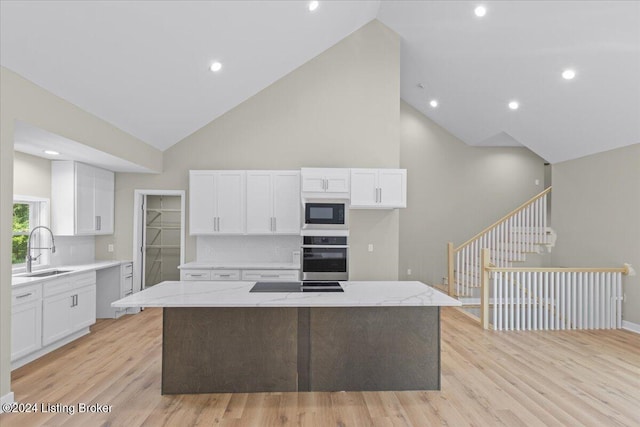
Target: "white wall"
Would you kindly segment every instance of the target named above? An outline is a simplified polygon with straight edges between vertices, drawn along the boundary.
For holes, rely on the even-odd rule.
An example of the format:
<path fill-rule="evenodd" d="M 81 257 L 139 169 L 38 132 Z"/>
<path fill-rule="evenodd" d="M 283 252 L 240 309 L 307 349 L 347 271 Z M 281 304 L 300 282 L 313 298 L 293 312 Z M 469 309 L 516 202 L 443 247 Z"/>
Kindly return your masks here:
<path fill-rule="evenodd" d="M 544 160 L 526 148 L 502 147 L 472 147 L 468 146 L 403 101 L 401 105 L 401 167 L 408 169 L 408 207 L 400 211 L 400 252 L 399 275 L 401 279 L 419 280 L 431 284 L 441 283 L 447 272 L 446 245 L 450 241 L 458 246 L 530 198 L 543 190 Z M 412 276 L 407 275 L 407 268 L 412 270 Z M 533 183 L 538 178 L 540 185 Z"/>
<path fill-rule="evenodd" d="M 372 21 L 337 44 L 164 152 L 164 171 L 161 175 L 116 174 L 116 235 L 97 238 L 96 255 L 101 259 L 130 259 L 132 255 L 132 227 L 133 195 L 134 189 L 171 189 L 188 190 L 188 169 L 297 169 L 303 167 L 399 167 L 399 37 L 378 21 Z M 351 215 L 351 243 L 352 278 L 396 278 L 398 269 L 398 214 L 391 211 L 355 212 Z M 186 261 L 195 260 L 195 238 L 187 238 Z M 115 253 L 106 253 L 107 244 L 115 244 Z M 376 250 L 371 253 L 366 250 L 367 243 L 373 243 Z M 369 233 L 372 226 L 376 233 Z"/>
<path fill-rule="evenodd" d="M 552 224 L 558 235 L 557 243 L 551 255 L 553 265 L 560 267 L 621 267 L 623 263 L 630 263 L 640 274 L 640 143 L 625 147 L 553 165 Z M 640 325 L 640 276 L 623 277 L 625 298 L 623 304 L 623 319 Z"/>

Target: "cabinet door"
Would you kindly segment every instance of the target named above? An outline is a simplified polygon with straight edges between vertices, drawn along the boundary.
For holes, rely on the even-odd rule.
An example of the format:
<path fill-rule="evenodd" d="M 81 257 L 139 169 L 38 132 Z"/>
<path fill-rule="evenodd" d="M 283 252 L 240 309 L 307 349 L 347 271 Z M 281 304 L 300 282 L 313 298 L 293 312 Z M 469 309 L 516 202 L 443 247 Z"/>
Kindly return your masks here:
<path fill-rule="evenodd" d="M 225 234 L 244 234 L 245 230 L 245 172 L 241 171 L 220 171 L 217 176 L 216 190 L 218 227 L 217 232 Z"/>
<path fill-rule="evenodd" d="M 215 174 L 211 172 L 207 173 L 200 172 L 190 173 L 189 188 L 189 230 L 191 235 L 198 234 L 210 234 L 215 232 L 215 225 L 216 217 L 214 196 L 215 180 Z"/>
<path fill-rule="evenodd" d="M 114 173 L 110 171 L 97 168 L 94 171 L 95 199 L 95 218 L 96 224 L 95 234 L 113 234 L 114 228 Z"/>
<path fill-rule="evenodd" d="M 12 306 L 11 331 L 11 359 L 12 361 L 42 348 L 42 299 L 37 300 L 22 304 Z"/>
<path fill-rule="evenodd" d="M 351 207 L 368 207 L 377 205 L 378 195 L 377 185 L 378 172 L 376 169 L 351 169 Z"/>
<path fill-rule="evenodd" d="M 272 172 L 268 171 L 249 171 L 247 174 L 247 185 L 246 204 L 247 225 L 246 230 L 248 234 L 269 234 L 273 233 L 273 216 Z"/>
<path fill-rule="evenodd" d="M 381 169 L 379 172 L 379 184 L 378 186 L 380 190 L 379 203 L 381 207 L 398 208 L 402 208 L 406 207 L 406 169 Z"/>
<path fill-rule="evenodd" d="M 342 170 L 338 171 L 327 173 L 325 178 L 326 182 L 326 193 L 349 193 L 350 187 L 350 174 L 349 170 Z"/>
<path fill-rule="evenodd" d="M 320 173 L 310 172 L 303 172 L 302 177 L 302 192 L 325 192 L 325 178 L 324 174 Z"/>
<path fill-rule="evenodd" d="M 58 340 L 63 338 L 72 333 L 71 311 L 74 300 L 73 296 L 74 292 L 67 292 L 43 299 L 43 311 L 42 316 L 43 320 L 42 335 L 42 345 L 48 345 Z"/>
<path fill-rule="evenodd" d="M 94 168 L 77 162 L 75 165 L 75 214 L 76 234 L 95 234 L 96 223 L 95 220 L 95 181 Z"/>
<path fill-rule="evenodd" d="M 94 324 L 96 321 L 96 285 L 86 286 L 73 291 L 73 295 L 75 295 L 75 304 L 71 311 L 71 318 L 72 332 L 74 332 Z"/>
<path fill-rule="evenodd" d="M 296 171 L 284 171 L 280 172 L 275 172 L 273 176 L 273 200 L 274 232 L 277 234 L 300 234 L 301 222 L 300 217 L 301 213 L 300 188 L 300 173 Z"/>

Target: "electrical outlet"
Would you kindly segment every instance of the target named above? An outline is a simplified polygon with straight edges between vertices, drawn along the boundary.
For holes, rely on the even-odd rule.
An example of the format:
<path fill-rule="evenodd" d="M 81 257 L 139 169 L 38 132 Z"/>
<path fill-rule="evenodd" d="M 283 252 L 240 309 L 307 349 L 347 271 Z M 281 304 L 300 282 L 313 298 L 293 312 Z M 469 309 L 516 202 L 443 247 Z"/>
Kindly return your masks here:
<path fill-rule="evenodd" d="M 109 244 L 108 247 L 108 252 L 114 252 L 114 246 L 113 244 Z"/>
<path fill-rule="evenodd" d="M 409 277 L 412 273 L 412 270 L 410 269 L 411 268 L 407 269 L 407 274 Z"/>
<path fill-rule="evenodd" d="M 368 244 L 368 252 L 373 252 L 374 248 L 373 249 L 373 244 Z"/>

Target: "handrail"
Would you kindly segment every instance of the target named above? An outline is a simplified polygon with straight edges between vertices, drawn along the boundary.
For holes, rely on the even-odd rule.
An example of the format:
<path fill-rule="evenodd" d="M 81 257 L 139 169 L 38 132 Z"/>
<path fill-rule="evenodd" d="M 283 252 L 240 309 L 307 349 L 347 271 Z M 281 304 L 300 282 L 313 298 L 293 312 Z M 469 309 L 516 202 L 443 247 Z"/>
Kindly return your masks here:
<path fill-rule="evenodd" d="M 462 244 L 455 248 L 455 252 L 457 252 L 464 247 L 472 242 L 477 239 L 485 233 L 499 225 L 507 220 L 512 216 L 524 209 L 536 200 L 546 195 L 551 191 L 552 187 L 551 186 L 546 189 L 537 195 L 533 197 L 515 209 L 510 212 L 494 223 L 481 231 L 471 238 L 466 241 Z"/>
<path fill-rule="evenodd" d="M 586 268 L 581 267 L 569 268 L 543 267 L 485 267 L 486 270 L 494 272 L 591 272 L 614 273 L 621 273 L 625 275 L 634 275 L 634 270 L 629 264 L 625 264 L 624 267 L 612 268 L 594 268 L 590 267 Z"/>
<path fill-rule="evenodd" d="M 490 294 L 489 290 L 490 272 L 522 272 L 579 273 L 619 273 L 633 277 L 636 273 L 632 266 L 626 262 L 623 267 L 611 268 L 575 267 L 564 268 L 552 267 L 497 267 L 490 263 L 490 249 L 484 248 L 480 250 L 481 272 L 481 301 L 480 314 L 481 328 L 488 329 L 490 325 L 489 318 Z"/>

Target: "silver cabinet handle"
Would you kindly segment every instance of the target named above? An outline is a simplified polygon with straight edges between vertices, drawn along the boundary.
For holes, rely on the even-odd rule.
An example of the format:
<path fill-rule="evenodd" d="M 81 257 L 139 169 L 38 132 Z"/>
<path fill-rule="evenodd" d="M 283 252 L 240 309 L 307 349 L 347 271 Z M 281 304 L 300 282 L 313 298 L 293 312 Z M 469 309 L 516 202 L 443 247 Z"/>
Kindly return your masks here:
<path fill-rule="evenodd" d="M 382 188 L 379 188 L 379 192 L 380 194 L 379 198 L 379 202 L 382 203 Z"/>
<path fill-rule="evenodd" d="M 274 232 L 277 231 L 277 221 L 276 217 L 273 217 L 273 230 Z"/>
<path fill-rule="evenodd" d="M 231 274 L 218 274 L 218 277 L 231 277 Z"/>
<path fill-rule="evenodd" d="M 198 274 L 190 273 L 186 275 L 189 277 L 202 277 L 205 275 L 203 274 Z"/>
<path fill-rule="evenodd" d="M 133 290 L 129 290 L 131 291 L 127 291 L 124 295 L 125 297 L 130 295 L 133 294 Z"/>
<path fill-rule="evenodd" d="M 263 278 L 277 278 L 280 276 L 277 274 L 261 274 L 260 277 Z"/>
<path fill-rule="evenodd" d="M 32 295 L 34 293 L 28 293 L 24 294 L 16 296 L 16 299 L 20 299 L 25 298 Z"/>
<path fill-rule="evenodd" d="M 132 273 L 131 275 L 126 276 L 123 278 L 128 279 L 133 277 Z"/>

